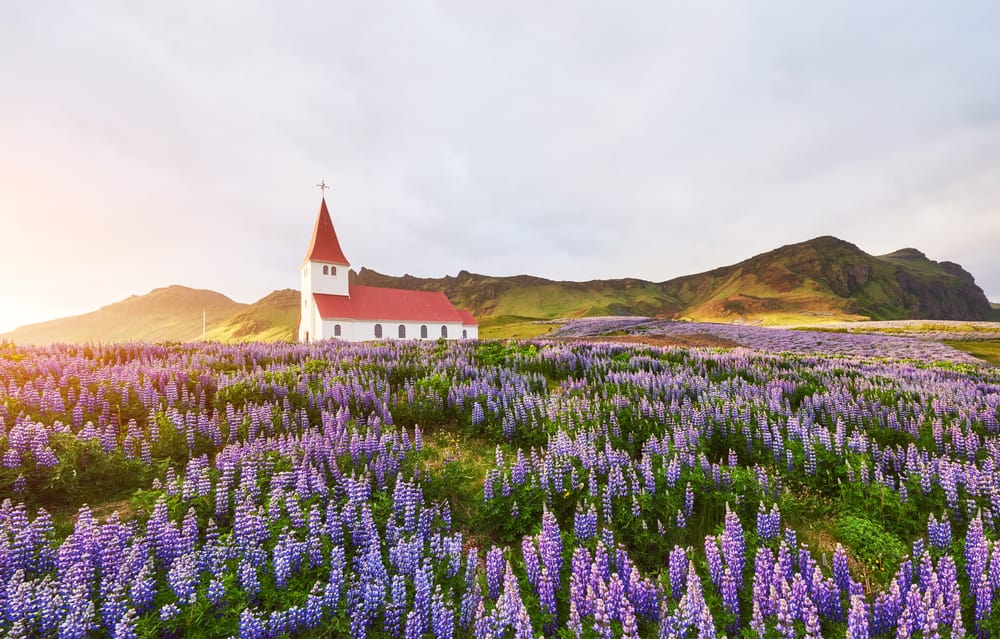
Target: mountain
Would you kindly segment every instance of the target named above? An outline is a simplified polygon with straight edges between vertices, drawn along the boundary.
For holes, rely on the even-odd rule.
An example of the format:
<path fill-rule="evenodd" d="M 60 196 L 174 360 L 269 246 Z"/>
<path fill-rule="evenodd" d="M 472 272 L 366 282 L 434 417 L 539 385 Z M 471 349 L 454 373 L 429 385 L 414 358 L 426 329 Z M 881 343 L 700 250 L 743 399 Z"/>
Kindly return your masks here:
<path fill-rule="evenodd" d="M 646 315 L 707 321 L 749 321 L 772 324 L 840 319 L 986 319 L 991 312 L 989 303 L 971 275 L 952 262 L 934 262 L 912 247 L 876 257 L 843 240 L 826 236 L 800 243 L 787 245 L 727 267 L 657 283 L 636 279 L 597 280 L 586 282 L 560 282 L 530 276 L 494 277 L 461 272 L 456 277 L 426 278 L 387 276 L 365 268 L 352 277 L 352 283 L 381 286 L 443 291 L 456 305 L 470 308 L 477 317 L 505 318 L 509 321 L 575 316 L 620 315 Z"/>
<path fill-rule="evenodd" d="M 933 262 L 917 249 L 907 248 L 879 257 L 867 254 L 854 245 L 829 235 L 805 242 L 783 246 L 734 265 L 665 282 L 663 287 L 684 303 L 683 315 L 695 319 L 774 321 L 785 317 L 794 322 L 818 316 L 848 319 L 986 319 L 989 313 L 989 302 L 970 274 L 953 262 Z"/>
<path fill-rule="evenodd" d="M 284 289 L 275 291 L 211 328 L 206 335 L 209 340 L 226 341 L 289 341 L 294 339 L 298 328 L 300 295 L 298 290 Z"/>
<path fill-rule="evenodd" d="M 212 326 L 236 314 L 247 306 L 214 291 L 175 285 L 156 289 L 145 295 L 132 296 L 89 313 L 23 326 L 1 336 L 0 338 L 23 344 L 63 342 L 68 343 L 125 341 L 132 340 L 155 341 L 188 341 L 202 338 L 203 312 L 208 325 Z"/>
<path fill-rule="evenodd" d="M 366 268 L 350 273 L 351 284 L 444 292 L 456 306 L 470 309 L 479 320 L 482 336 L 533 336 L 548 329 L 532 322 L 560 317 L 616 315 L 635 315 L 694 320 L 772 324 L 861 319 L 947 319 L 984 320 L 1000 312 L 990 304 L 970 274 L 953 262 L 935 262 L 916 249 L 907 248 L 876 257 L 841 239 L 826 236 L 800 243 L 787 245 L 729 266 L 657 283 L 633 278 L 579 282 L 557 281 L 525 275 L 498 277 L 461 272 L 456 276 L 425 278 L 385 275 Z M 91 313 L 22 327 L 0 337 L 20 343 L 138 340 L 200 340 L 203 310 L 207 311 L 208 338 L 221 341 L 294 340 L 299 318 L 299 292 L 288 289 L 275 291 L 251 305 L 240 304 L 218 293 L 173 285 L 111 304 Z"/>

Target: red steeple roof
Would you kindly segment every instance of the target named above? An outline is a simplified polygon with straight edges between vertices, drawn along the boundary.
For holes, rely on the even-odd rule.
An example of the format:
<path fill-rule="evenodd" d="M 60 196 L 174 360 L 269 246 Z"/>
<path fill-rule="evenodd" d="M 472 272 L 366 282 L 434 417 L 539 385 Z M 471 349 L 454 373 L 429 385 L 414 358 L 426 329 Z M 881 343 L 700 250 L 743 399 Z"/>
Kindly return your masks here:
<path fill-rule="evenodd" d="M 308 260 L 332 263 L 348 266 L 350 265 L 341 248 L 324 198 L 323 198 L 312 236 L 309 248 L 305 259 Z"/>

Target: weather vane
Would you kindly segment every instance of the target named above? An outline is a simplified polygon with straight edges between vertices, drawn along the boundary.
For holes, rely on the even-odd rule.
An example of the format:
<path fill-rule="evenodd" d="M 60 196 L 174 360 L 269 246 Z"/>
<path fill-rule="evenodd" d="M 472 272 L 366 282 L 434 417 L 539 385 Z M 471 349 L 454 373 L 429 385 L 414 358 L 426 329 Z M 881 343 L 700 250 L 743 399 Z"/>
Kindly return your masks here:
<path fill-rule="evenodd" d="M 321 180 L 321 182 L 315 186 L 321 188 L 321 194 L 322 192 L 325 198 L 325 190 L 331 188 L 330 186 L 325 184 L 325 180 Z"/>

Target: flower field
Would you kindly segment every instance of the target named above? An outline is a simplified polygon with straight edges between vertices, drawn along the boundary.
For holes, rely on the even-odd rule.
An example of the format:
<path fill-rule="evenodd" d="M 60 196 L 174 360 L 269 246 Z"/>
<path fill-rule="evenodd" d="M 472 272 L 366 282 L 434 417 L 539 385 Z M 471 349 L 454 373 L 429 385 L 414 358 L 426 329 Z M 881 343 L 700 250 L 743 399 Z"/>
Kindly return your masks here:
<path fill-rule="evenodd" d="M 600 336 L 634 335 L 660 337 L 712 336 L 749 348 L 761 351 L 852 356 L 875 358 L 880 357 L 962 363 L 976 363 L 982 361 L 969 354 L 942 343 L 940 339 L 954 338 L 956 333 L 914 331 L 908 336 L 859 332 L 832 332 L 828 330 L 806 330 L 773 328 L 748 325 L 662 320 L 647 318 L 589 317 L 563 321 L 558 329 L 546 336 L 554 338 L 574 338 Z M 983 331 L 984 340 L 998 334 Z"/>
<path fill-rule="evenodd" d="M 0 636 L 13 637 L 518 637 L 983 637 L 1000 635 L 1000 405 L 1000 373 L 970 358 L 939 365 L 937 353 L 846 351 L 833 357 L 784 346 L 813 336 L 792 335 L 758 349 L 683 349 L 572 341 L 270 344 L 135 344 L 0 348 Z M 612 330 L 636 330 L 629 320 Z"/>

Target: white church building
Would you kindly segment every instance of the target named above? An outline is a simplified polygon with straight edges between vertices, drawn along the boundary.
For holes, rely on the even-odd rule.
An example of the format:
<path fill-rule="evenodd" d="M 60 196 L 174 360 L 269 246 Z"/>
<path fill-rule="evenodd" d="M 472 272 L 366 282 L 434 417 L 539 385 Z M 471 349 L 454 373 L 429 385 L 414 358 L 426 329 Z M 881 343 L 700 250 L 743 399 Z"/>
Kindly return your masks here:
<path fill-rule="evenodd" d="M 471 312 L 456 309 L 443 293 L 351 285 L 348 280 L 350 265 L 341 248 L 324 197 L 322 201 L 307 254 L 301 265 L 301 317 L 299 327 L 299 341 L 304 342 L 334 338 L 349 341 L 361 341 L 385 339 L 478 339 L 478 325 Z"/>

